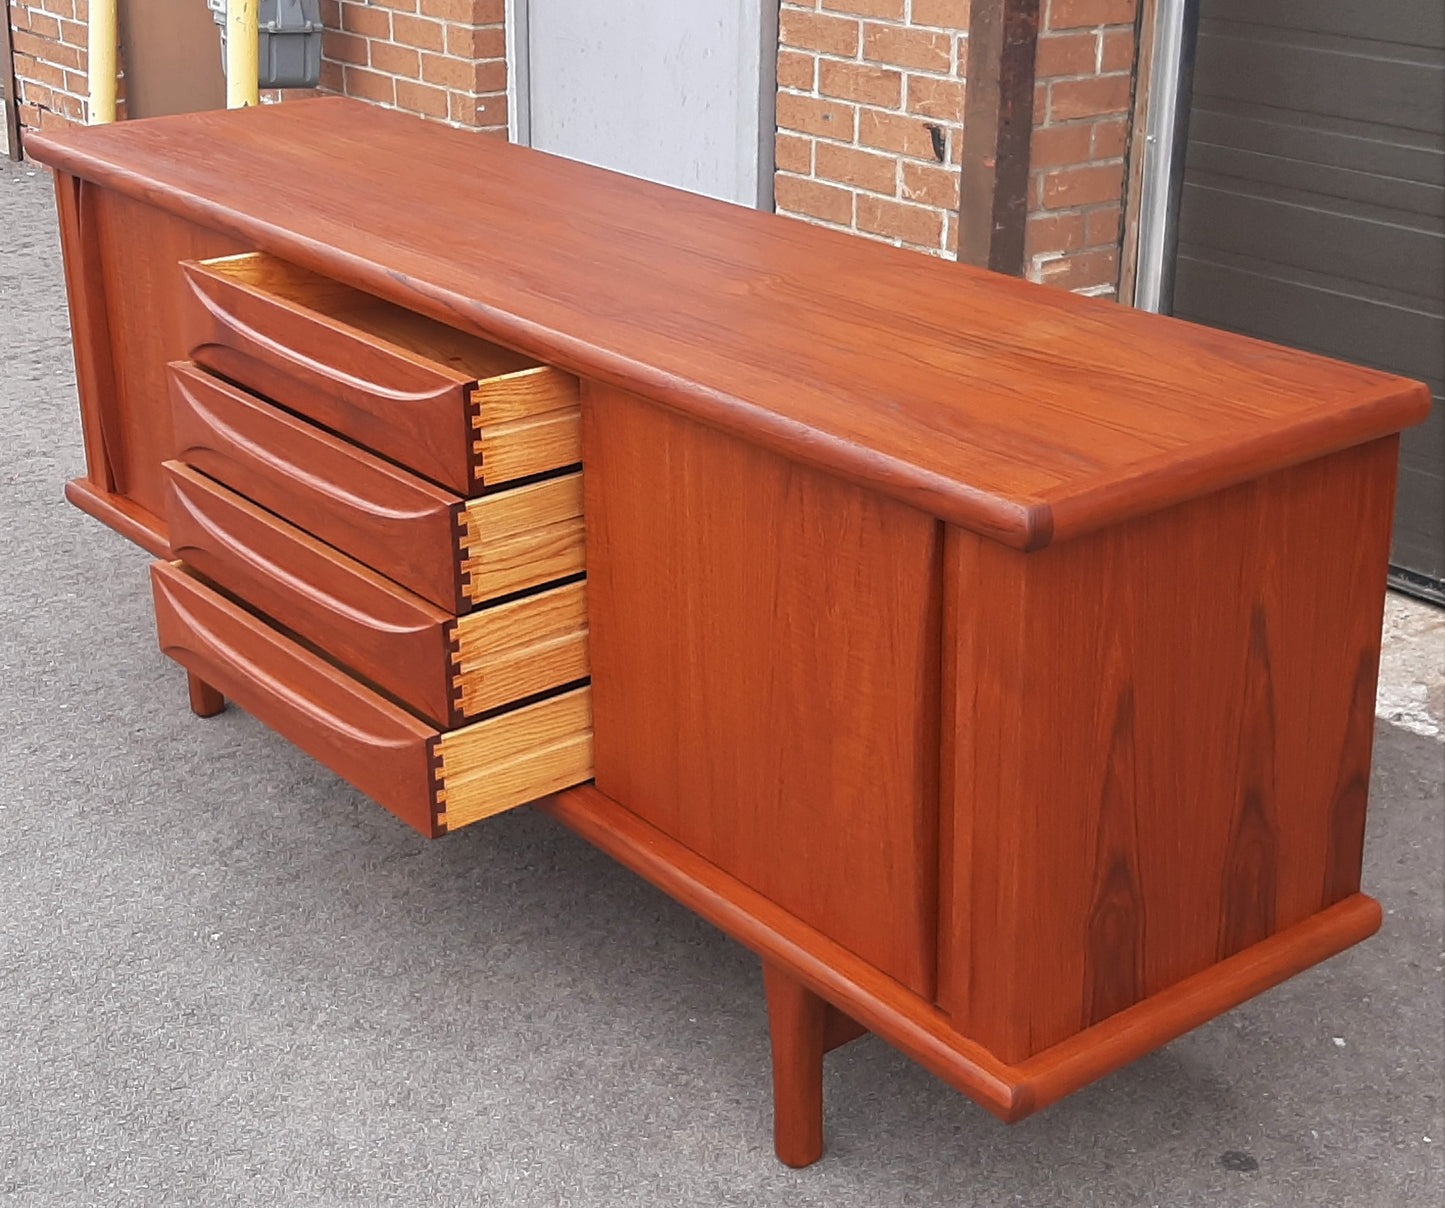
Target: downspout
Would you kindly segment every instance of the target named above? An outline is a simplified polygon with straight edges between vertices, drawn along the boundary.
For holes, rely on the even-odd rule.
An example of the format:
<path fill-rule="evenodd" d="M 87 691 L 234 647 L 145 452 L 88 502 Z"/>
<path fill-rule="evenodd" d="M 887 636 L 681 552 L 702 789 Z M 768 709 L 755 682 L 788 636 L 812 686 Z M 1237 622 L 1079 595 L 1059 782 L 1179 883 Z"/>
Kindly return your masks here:
<path fill-rule="evenodd" d="M 1159 0 L 1154 42 L 1140 208 L 1139 239 L 1134 306 L 1151 311 L 1171 314 L 1178 238 L 1178 221 L 1182 194 L 1201 0 Z"/>
<path fill-rule="evenodd" d="M 114 123 L 116 112 L 117 84 L 117 0 L 92 0 L 89 8 L 87 49 L 88 65 L 88 123 L 93 124 Z"/>
<path fill-rule="evenodd" d="M 251 107 L 259 104 L 259 37 L 258 18 L 259 0 L 226 0 L 226 59 L 225 66 L 227 101 L 227 108 Z"/>

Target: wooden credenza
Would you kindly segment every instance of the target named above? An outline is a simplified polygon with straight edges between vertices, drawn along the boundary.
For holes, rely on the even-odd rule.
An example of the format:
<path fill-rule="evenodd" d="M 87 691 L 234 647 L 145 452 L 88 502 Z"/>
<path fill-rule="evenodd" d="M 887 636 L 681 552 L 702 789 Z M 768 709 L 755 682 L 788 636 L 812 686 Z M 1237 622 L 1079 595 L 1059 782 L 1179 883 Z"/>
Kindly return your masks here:
<path fill-rule="evenodd" d="M 151 551 L 161 645 L 188 669 L 197 713 L 234 699 L 428 836 L 531 801 L 762 955 L 772 1024 L 778 1154 L 798 1166 L 820 1154 L 822 1054 L 866 1030 L 881 1036 L 1006 1120 L 1020 1118 L 1375 931 L 1381 914 L 1359 883 L 1398 430 L 1424 418 L 1430 398 L 1422 385 L 807 227 L 337 99 L 33 136 L 28 149 L 55 168 L 89 466 L 68 497 Z"/>

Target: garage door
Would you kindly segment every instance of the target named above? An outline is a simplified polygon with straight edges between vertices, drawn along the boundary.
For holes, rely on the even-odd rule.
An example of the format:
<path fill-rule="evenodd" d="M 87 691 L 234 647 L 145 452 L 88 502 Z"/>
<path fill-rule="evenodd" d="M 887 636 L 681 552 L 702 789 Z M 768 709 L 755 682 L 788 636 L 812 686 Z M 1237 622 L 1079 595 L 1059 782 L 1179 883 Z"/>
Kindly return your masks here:
<path fill-rule="evenodd" d="M 1440 0 L 1202 0 L 1175 280 L 1174 314 L 1428 381 L 1437 401 L 1428 422 L 1404 435 L 1393 555 L 1397 581 L 1440 600 L 1445 570 L 1445 408 L 1441 404 L 1445 364 L 1445 5 Z"/>

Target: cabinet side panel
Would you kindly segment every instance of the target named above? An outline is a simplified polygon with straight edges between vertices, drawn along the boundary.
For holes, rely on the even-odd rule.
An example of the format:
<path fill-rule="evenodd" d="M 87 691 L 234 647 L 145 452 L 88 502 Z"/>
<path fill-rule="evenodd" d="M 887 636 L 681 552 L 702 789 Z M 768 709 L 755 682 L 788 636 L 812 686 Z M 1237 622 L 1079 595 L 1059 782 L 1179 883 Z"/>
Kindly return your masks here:
<path fill-rule="evenodd" d="M 941 525 L 922 513 L 718 433 L 623 392 L 590 384 L 584 388 L 584 466 L 598 788 L 703 857 L 924 996 L 933 994 L 937 887 L 938 664 L 941 600 Z"/>
<path fill-rule="evenodd" d="M 236 239 L 182 220 L 162 210 L 114 192 L 83 183 L 81 218 L 95 249 L 113 358 L 112 399 L 100 401 L 113 430 L 106 428 L 116 492 L 158 517 L 164 516 L 164 480 L 160 465 L 175 455 L 166 374 L 167 362 L 186 358 L 187 344 L 182 318 L 186 287 L 179 260 L 220 256 L 246 250 Z"/>
<path fill-rule="evenodd" d="M 1393 436 L 1028 556 L 951 529 L 945 578 L 953 667 L 945 744 L 945 872 L 940 1001 L 960 1029 L 1014 1063 L 1319 912 L 1358 890 L 1397 443 Z"/>

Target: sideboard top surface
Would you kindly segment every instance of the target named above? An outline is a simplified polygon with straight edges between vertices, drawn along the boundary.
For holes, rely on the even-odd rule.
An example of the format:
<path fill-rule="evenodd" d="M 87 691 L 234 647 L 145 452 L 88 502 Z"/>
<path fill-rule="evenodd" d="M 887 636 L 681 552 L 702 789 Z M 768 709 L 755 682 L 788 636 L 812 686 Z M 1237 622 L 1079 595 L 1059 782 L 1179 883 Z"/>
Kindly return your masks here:
<path fill-rule="evenodd" d="M 798 460 L 825 468 L 1012 546 L 1030 549 L 1401 429 L 1427 414 L 1427 389 L 1403 379 L 726 204 L 350 100 L 328 98 L 31 135 L 26 149 L 49 165 L 250 241 L 256 246 L 577 373 L 633 390 Z"/>

